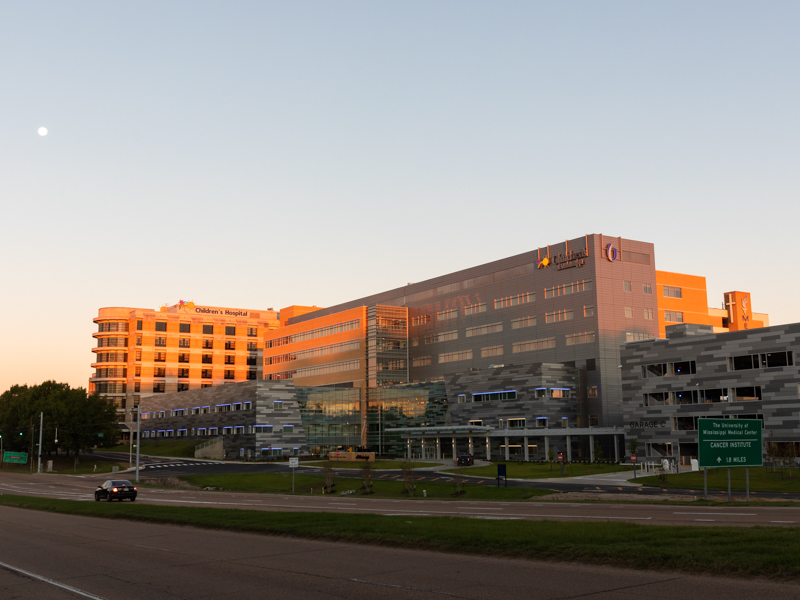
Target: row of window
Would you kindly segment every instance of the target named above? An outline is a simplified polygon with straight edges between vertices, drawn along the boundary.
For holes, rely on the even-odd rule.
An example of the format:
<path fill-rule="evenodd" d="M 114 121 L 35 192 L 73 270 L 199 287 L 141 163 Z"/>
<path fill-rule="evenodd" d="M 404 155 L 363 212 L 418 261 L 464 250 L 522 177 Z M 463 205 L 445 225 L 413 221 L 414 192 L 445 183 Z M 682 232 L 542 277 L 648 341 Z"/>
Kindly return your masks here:
<path fill-rule="evenodd" d="M 271 356 L 264 359 L 264 365 L 270 365 L 327 355 L 356 350 L 360 349 L 360 339 L 308 349 L 281 355 Z"/>
<path fill-rule="evenodd" d="M 283 380 L 322 375 L 359 369 L 361 361 L 359 359 L 315 366 L 288 371 L 267 374 L 265 378 L 269 380 Z"/>
<path fill-rule="evenodd" d="M 780 351 L 782 352 L 763 353 L 757 354 L 728 357 L 727 362 L 729 371 L 747 370 L 754 369 L 779 367 L 794 366 L 793 351 Z"/>
<path fill-rule="evenodd" d="M 269 425 L 256 426 L 226 426 L 221 428 L 217 427 L 182 429 L 148 430 L 141 432 L 143 438 L 163 438 L 196 436 L 201 437 L 211 437 L 221 435 L 226 436 L 259 433 L 274 433 L 273 426 Z M 294 434 L 294 425 L 284 425 L 280 428 L 284 434 Z"/>
<path fill-rule="evenodd" d="M 179 333 L 192 333 L 192 324 L 185 322 L 179 322 Z M 155 321 L 155 332 L 167 332 L 167 327 L 168 323 L 164 321 Z M 205 335 L 213 335 L 215 326 L 210 324 L 202 324 L 202 333 Z M 237 336 L 237 326 L 224 326 L 225 336 Z M 257 337 L 257 327 L 246 327 L 246 333 L 248 337 Z M 137 330 L 143 330 L 142 321 L 137 321 Z"/>
<path fill-rule="evenodd" d="M 679 311 L 669 311 L 665 310 L 664 313 L 665 322 L 684 323 L 684 316 L 683 312 Z"/>
<path fill-rule="evenodd" d="M 590 280 L 582 280 L 575 282 L 554 286 L 550 288 L 545 288 L 545 299 L 582 292 L 583 291 L 588 291 L 593 289 L 593 282 Z"/>
<path fill-rule="evenodd" d="M 346 332 L 360 328 L 360 320 L 356 319 L 351 321 L 312 330 L 265 341 L 265 347 L 270 348 L 326 336 Z"/>
<path fill-rule="evenodd" d="M 744 401 L 758 401 L 763 400 L 761 386 L 741 386 L 743 387 L 702 389 L 671 392 L 658 392 L 643 394 L 643 406 L 656 406 L 690 404 L 697 404 Z"/>
<path fill-rule="evenodd" d="M 213 412 L 224 412 L 249 410 L 253 407 L 250 401 L 236 403 L 219 405 L 215 405 L 212 412 L 212 406 L 198 406 L 200 407 L 174 409 L 162 411 L 155 411 L 151 413 L 142 413 L 141 417 L 143 420 L 152 418 L 153 419 L 193 415 L 206 414 Z"/>
<path fill-rule="evenodd" d="M 499 419 L 499 427 L 502 429 L 526 429 L 526 418 L 509 418 L 507 419 Z M 547 428 L 549 421 L 548 417 L 535 417 L 536 428 Z M 590 426 L 597 426 L 599 423 L 599 416 L 590 414 L 589 421 Z M 554 421 L 560 421 L 562 429 L 569 427 L 569 421 L 568 417 L 563 417 Z M 469 425 L 478 426 L 483 426 L 484 422 L 482 419 L 469 420 Z M 539 453 L 537 445 L 529 445 L 530 453 L 535 454 Z M 509 445 L 509 449 L 518 448 L 518 446 Z M 506 446 L 501 445 L 501 449 Z"/>
<path fill-rule="evenodd" d="M 129 331 L 127 322 L 102 322 L 98 324 L 98 332 L 125 332 Z"/>
<path fill-rule="evenodd" d="M 696 374 L 696 361 L 693 360 L 689 361 L 681 361 L 669 363 L 659 363 L 640 366 L 642 378 L 662 377 L 676 375 Z"/>
<path fill-rule="evenodd" d="M 96 362 L 100 363 L 104 362 L 127 363 L 128 359 L 128 354 L 120 352 L 113 352 L 109 353 L 98 353 L 96 356 Z"/>
<path fill-rule="evenodd" d="M 643 283 L 643 294 L 652 294 L 652 284 L 648 283 Z M 632 292 L 632 282 L 627 280 L 623 282 L 623 287 L 625 292 Z"/>
<path fill-rule="evenodd" d="M 97 348 L 110 347 L 128 347 L 128 338 L 119 338 L 110 337 L 106 338 L 97 338 Z"/>
<path fill-rule="evenodd" d="M 159 347 L 167 347 L 167 337 L 154 337 L 154 346 Z M 191 348 L 191 338 L 180 338 L 178 341 L 178 348 Z M 204 349 L 214 349 L 214 339 L 203 339 L 200 346 Z M 236 340 L 225 340 L 224 347 L 227 350 L 236 350 Z M 246 347 L 247 351 L 255 351 L 259 348 L 257 342 L 247 342 Z M 137 335 L 136 342 L 136 346 L 142 346 L 142 337 Z"/>

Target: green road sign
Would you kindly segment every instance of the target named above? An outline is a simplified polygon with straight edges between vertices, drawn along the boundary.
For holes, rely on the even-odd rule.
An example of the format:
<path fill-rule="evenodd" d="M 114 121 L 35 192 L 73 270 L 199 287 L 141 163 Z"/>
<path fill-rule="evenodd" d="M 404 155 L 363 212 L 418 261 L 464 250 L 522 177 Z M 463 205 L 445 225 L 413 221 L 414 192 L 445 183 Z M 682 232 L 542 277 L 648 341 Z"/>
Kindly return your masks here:
<path fill-rule="evenodd" d="M 698 420 L 699 468 L 722 467 L 746 467 L 763 465 L 762 444 L 762 433 L 763 421 L 759 419 L 723 419 L 701 418 Z"/>
<path fill-rule="evenodd" d="M 28 453 L 22 452 L 13 452 L 5 451 L 4 454 L 3 461 L 7 463 L 22 463 L 24 464 L 28 462 Z"/>

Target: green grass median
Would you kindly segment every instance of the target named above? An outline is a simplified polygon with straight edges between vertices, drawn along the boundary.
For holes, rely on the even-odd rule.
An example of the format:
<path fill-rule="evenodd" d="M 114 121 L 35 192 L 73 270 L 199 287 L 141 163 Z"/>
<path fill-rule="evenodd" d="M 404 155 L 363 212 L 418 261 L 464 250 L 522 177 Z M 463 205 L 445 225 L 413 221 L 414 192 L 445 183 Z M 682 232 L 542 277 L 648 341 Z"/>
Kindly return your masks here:
<path fill-rule="evenodd" d="M 319 467 L 330 466 L 334 468 L 361 469 L 365 461 L 339 461 L 333 460 L 331 461 L 317 461 L 301 462 L 302 465 Z M 377 460 L 369 464 L 376 470 L 385 470 L 389 469 L 398 470 L 402 469 L 404 463 L 400 461 L 388 460 Z M 441 466 L 442 463 L 413 462 L 408 464 L 414 469 Z"/>
<path fill-rule="evenodd" d="M 751 467 L 749 471 L 750 483 L 750 492 L 800 493 L 800 469 L 793 468 L 790 477 L 788 469 L 776 470 L 771 467 Z M 689 472 L 667 475 L 664 481 L 658 476 L 639 476 L 636 481 L 639 485 L 647 485 L 665 488 L 674 488 L 703 490 L 704 482 L 702 471 Z M 727 468 L 722 468 L 708 469 L 708 488 L 712 490 L 727 490 Z M 746 483 L 745 467 L 733 467 L 731 471 L 731 489 L 737 491 L 744 491 Z"/>
<path fill-rule="evenodd" d="M 126 503 L 100 503 L 1 495 L 0 505 L 90 517 L 96 517 L 315 539 L 514 558 L 570 561 L 639 569 L 672 570 L 730 576 L 752 576 L 789 579 L 800 576 L 800 536 L 795 528 L 771 527 L 767 528 L 658 526 L 623 523 L 586 522 L 582 523 L 514 520 L 505 521 L 450 517 L 385 516 L 368 514 L 294 513 L 196 507 L 161 506 Z"/>
<path fill-rule="evenodd" d="M 463 485 L 461 494 L 456 495 L 456 485 L 443 476 L 441 482 L 416 481 L 415 499 L 459 500 L 525 500 L 550 495 L 552 491 L 534 488 L 497 487 L 491 484 L 477 485 Z M 255 473 L 251 474 L 232 474 L 187 476 L 180 478 L 197 487 L 212 487 L 219 491 L 278 494 L 290 494 L 292 489 L 292 475 L 280 473 Z M 409 495 L 404 493 L 404 485 L 402 480 L 392 479 L 373 479 L 373 494 L 363 495 L 362 480 L 357 478 L 337 478 L 334 492 L 337 496 L 340 492 L 354 491 L 353 496 L 375 498 L 409 499 Z M 295 495 L 321 495 L 325 479 L 321 475 L 295 474 Z"/>
<path fill-rule="evenodd" d="M 194 458 L 194 450 L 199 442 L 195 441 L 182 441 L 143 441 L 141 445 L 140 454 L 156 456 L 184 458 Z M 106 451 L 117 452 L 129 452 L 131 447 L 127 444 L 122 444 L 114 447 L 102 449 Z M 136 448 L 133 448 L 133 459 L 135 462 L 135 456 Z"/>
<path fill-rule="evenodd" d="M 549 465 L 544 463 L 507 462 L 507 477 L 512 478 L 535 479 L 555 478 L 562 477 L 559 464 L 555 461 Z M 593 463 L 566 463 L 564 467 L 563 477 L 570 477 L 602 474 L 632 470 L 632 467 L 624 466 L 617 464 Z M 487 477 L 497 477 L 497 463 L 489 466 L 477 466 L 464 468 L 463 474 Z M 455 469 L 449 469 L 442 472 L 453 473 Z"/>
<path fill-rule="evenodd" d="M 121 471 L 128 468 L 128 463 L 112 462 L 106 460 L 94 459 L 83 454 L 80 461 L 76 466 L 74 458 L 67 458 L 62 456 L 52 459 L 42 458 L 42 471 L 46 474 L 47 464 L 47 460 L 53 460 L 53 471 L 50 473 L 61 474 L 80 474 L 103 473 L 111 473 L 115 465 Z M 37 473 L 37 458 L 33 456 L 33 466 L 32 471 L 30 464 L 3 463 L 0 473 Z"/>

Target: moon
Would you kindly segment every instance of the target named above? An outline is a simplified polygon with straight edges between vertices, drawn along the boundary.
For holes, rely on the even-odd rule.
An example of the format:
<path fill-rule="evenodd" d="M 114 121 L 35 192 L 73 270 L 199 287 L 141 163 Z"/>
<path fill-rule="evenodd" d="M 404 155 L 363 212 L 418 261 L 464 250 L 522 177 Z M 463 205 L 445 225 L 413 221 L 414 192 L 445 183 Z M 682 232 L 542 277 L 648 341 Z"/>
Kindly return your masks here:
<path fill-rule="evenodd" d="M 46 136 L 48 132 L 47 128 L 43 127 L 39 127 L 37 131 L 40 136 Z"/>

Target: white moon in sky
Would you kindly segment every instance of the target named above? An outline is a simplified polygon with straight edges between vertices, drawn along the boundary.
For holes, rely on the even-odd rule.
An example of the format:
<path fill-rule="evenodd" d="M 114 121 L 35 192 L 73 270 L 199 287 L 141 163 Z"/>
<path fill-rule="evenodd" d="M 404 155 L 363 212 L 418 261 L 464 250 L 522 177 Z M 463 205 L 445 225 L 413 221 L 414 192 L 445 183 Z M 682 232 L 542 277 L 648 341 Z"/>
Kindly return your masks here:
<path fill-rule="evenodd" d="M 43 127 L 39 127 L 37 131 L 40 136 L 46 136 L 48 132 L 47 128 Z"/>

